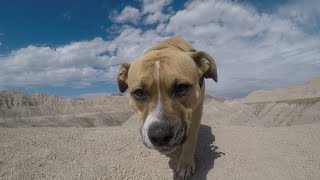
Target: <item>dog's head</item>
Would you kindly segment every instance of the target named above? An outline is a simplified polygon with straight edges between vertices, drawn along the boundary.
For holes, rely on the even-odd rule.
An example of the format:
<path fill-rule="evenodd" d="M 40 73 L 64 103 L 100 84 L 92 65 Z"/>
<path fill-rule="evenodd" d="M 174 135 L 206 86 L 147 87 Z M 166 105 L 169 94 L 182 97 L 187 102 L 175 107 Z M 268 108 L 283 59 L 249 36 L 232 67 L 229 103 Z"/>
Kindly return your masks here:
<path fill-rule="evenodd" d="M 185 52 L 167 48 L 166 49 L 154 50 L 150 51 L 133 61 L 126 63 L 120 64 L 118 75 L 118 85 L 121 92 L 125 92 L 128 88 L 129 102 L 134 111 L 139 115 L 141 122 L 141 135 L 144 143 L 147 147 L 156 149 L 163 153 L 171 152 L 176 147 L 184 143 L 189 133 L 193 111 L 203 102 L 204 86 L 202 88 L 203 78 L 211 78 L 217 82 L 217 70 L 214 60 L 206 53 L 202 51 L 194 52 Z"/>

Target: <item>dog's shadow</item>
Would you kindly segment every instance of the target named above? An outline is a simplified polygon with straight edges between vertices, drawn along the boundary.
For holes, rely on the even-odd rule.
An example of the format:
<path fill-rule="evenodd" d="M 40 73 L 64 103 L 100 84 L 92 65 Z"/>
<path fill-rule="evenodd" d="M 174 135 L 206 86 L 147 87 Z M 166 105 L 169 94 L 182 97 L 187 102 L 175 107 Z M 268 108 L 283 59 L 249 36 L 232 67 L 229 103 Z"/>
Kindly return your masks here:
<path fill-rule="evenodd" d="M 214 160 L 220 157 L 225 154 L 222 152 L 217 152 L 218 146 L 212 145 L 215 140 L 215 136 L 212 134 L 211 127 L 205 125 L 201 125 L 199 131 L 197 145 L 195 155 L 195 165 L 196 167 L 195 174 L 188 179 L 201 180 L 205 180 L 207 179 L 207 175 L 210 170 L 214 168 Z M 172 169 L 174 173 L 173 175 L 173 179 L 177 180 L 181 179 L 176 172 L 176 168 L 181 152 L 181 147 L 174 152 L 168 155 L 170 159 L 169 164 L 170 168 Z"/>

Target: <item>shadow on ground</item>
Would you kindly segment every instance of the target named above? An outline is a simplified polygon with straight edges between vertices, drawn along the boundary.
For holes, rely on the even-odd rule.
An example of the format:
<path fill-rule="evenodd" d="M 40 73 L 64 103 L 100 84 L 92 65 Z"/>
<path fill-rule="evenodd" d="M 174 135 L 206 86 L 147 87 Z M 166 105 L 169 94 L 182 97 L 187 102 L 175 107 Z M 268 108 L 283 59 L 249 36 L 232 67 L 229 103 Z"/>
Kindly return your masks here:
<path fill-rule="evenodd" d="M 215 137 L 212 133 L 211 127 L 205 125 L 201 125 L 199 131 L 198 139 L 197 144 L 195 156 L 195 163 L 196 169 L 195 174 L 191 177 L 188 179 L 192 180 L 205 180 L 207 179 L 207 175 L 210 170 L 214 168 L 214 160 L 220 157 L 226 153 L 216 151 L 218 150 L 218 146 L 212 145 L 215 141 Z M 181 151 L 181 148 L 170 154 L 167 156 L 170 158 L 169 165 L 171 169 L 172 169 L 174 173 L 173 175 L 173 179 L 178 180 L 180 179 L 176 173 L 176 166 L 178 162 Z"/>

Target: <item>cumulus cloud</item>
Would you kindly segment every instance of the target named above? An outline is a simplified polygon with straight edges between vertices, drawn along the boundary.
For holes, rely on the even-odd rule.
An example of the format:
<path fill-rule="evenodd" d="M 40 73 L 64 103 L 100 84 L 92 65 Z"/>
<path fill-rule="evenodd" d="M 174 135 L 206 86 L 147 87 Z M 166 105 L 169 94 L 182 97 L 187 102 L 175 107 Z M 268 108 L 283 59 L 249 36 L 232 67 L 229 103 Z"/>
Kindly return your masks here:
<path fill-rule="evenodd" d="M 145 24 L 154 24 L 158 22 L 162 23 L 163 22 L 167 21 L 169 19 L 170 15 L 168 14 L 164 14 L 160 12 L 154 12 L 156 13 L 148 14 L 144 21 Z"/>
<path fill-rule="evenodd" d="M 142 0 L 142 11 L 145 13 L 153 13 L 161 11 L 163 11 L 164 7 L 165 7 L 173 2 L 171 1 L 173 0 L 160 0 L 162 1 L 156 0 Z"/>
<path fill-rule="evenodd" d="M 27 86 L 67 86 L 82 87 L 91 85 L 92 82 L 106 80 L 108 77 L 106 71 L 116 64 L 116 63 L 111 60 L 109 56 L 103 54 L 107 49 L 109 44 L 100 38 L 97 38 L 90 41 L 76 42 L 56 48 L 31 46 L 13 51 L 5 57 L 0 57 L 1 64 L 0 69 L 0 87 L 7 86 L 22 87 Z"/>
<path fill-rule="evenodd" d="M 168 20 L 172 12 L 172 8 L 169 7 L 167 10 L 166 7 L 172 3 L 172 0 L 141 0 L 141 11 L 135 8 L 130 6 L 126 6 L 120 13 L 116 11 L 112 12 L 109 17 L 111 20 L 117 23 L 131 23 L 137 25 L 142 18 L 143 20 L 143 24 L 148 25 L 164 22 Z"/>
<path fill-rule="evenodd" d="M 121 33 L 111 41 L 110 40 L 109 49 L 110 51 L 114 50 L 115 52 L 115 57 L 118 59 L 122 59 L 119 61 L 126 61 L 131 60 L 136 57 L 142 54 L 146 49 L 151 47 L 154 44 L 162 40 L 164 36 L 161 36 L 153 30 L 150 30 L 144 31 L 138 28 L 136 28 L 129 26 L 125 26 L 122 30 L 121 28 Z"/>
<path fill-rule="evenodd" d="M 293 0 L 278 8 L 277 13 L 280 17 L 284 18 L 288 18 L 301 26 L 306 30 L 311 33 L 319 33 L 320 29 L 320 24 L 319 26 L 320 18 L 320 8 L 319 10 L 320 5 L 320 1 L 316 0 L 307 0 L 305 1 Z"/>
<path fill-rule="evenodd" d="M 119 33 L 113 38 L 109 40 L 98 38 L 88 41 L 76 42 L 55 48 L 49 47 L 39 47 L 31 46 L 13 51 L 8 55 L 0 58 L 1 63 L 0 70 L 0 87 L 5 85 L 18 86 L 31 86 L 35 85 L 52 86 L 76 86 L 81 87 L 88 86 L 97 81 L 115 81 L 118 64 L 134 59 L 155 43 L 172 36 L 179 35 L 191 42 L 195 49 L 206 51 L 214 57 L 218 66 L 219 83 L 208 82 L 207 90 L 215 94 L 230 97 L 237 97 L 245 95 L 255 89 L 267 89 L 305 82 L 312 77 L 320 75 L 320 38 L 319 33 L 311 33 L 302 26 L 300 21 L 285 8 L 295 4 L 285 4 L 274 12 L 269 14 L 258 12 L 254 7 L 242 4 L 238 2 L 225 0 L 195 0 L 187 3 L 183 9 L 166 16 L 164 21 L 160 20 L 165 8 L 170 5 L 171 1 L 155 1 L 156 3 L 148 3 L 154 1 L 142 1 L 141 10 L 134 11 L 139 13 L 137 20 L 118 20 L 124 24 L 118 26 Z M 146 28 L 132 27 L 131 23 L 144 23 L 148 24 L 157 23 L 155 29 L 143 30 Z M 298 12 L 306 13 L 308 9 L 301 8 Z M 319 16 L 318 11 L 309 11 Z M 125 14 L 124 10 L 117 15 Z M 307 17 L 303 21 L 309 21 Z M 315 21 L 318 26 L 319 21 Z"/>
<path fill-rule="evenodd" d="M 141 14 L 139 10 L 135 8 L 130 6 L 126 6 L 120 13 L 116 11 L 110 14 L 110 19 L 114 21 L 114 22 L 121 23 L 129 23 L 138 24 L 138 23 L 141 18 Z"/>
<path fill-rule="evenodd" d="M 172 0 L 164 0 L 160 1 L 156 0 L 142 0 L 142 13 L 147 15 L 146 16 L 144 22 L 146 24 L 154 24 L 159 22 L 161 23 L 167 21 L 170 16 L 171 16 L 170 12 L 171 10 L 170 8 L 165 12 L 166 7 L 172 3 Z"/>
<path fill-rule="evenodd" d="M 111 81 L 115 81 L 118 65 L 122 62 L 131 60 L 144 52 L 144 50 L 162 39 L 155 31 L 145 31 L 129 26 L 125 26 L 117 37 L 108 41 L 98 38 L 88 41 L 75 42 L 55 48 L 49 47 L 39 47 L 31 45 L 27 47 L 13 51 L 6 56 L 0 58 L 1 65 L 0 68 L 0 87 L 22 87 L 45 86 L 59 87 L 63 86 L 74 87 L 86 87 L 98 82 Z"/>

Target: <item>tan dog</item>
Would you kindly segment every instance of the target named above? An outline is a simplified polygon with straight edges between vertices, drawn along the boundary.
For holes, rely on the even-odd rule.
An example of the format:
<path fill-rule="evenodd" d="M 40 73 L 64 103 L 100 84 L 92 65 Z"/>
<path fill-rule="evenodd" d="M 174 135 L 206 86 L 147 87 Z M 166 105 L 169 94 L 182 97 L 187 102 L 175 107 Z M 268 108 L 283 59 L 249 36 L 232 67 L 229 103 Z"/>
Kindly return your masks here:
<path fill-rule="evenodd" d="M 178 146 L 183 145 L 182 152 L 177 167 L 178 174 L 182 177 L 187 177 L 193 174 L 195 170 L 194 155 L 198 132 L 202 115 L 205 87 L 204 78 L 211 78 L 217 82 L 217 69 L 214 60 L 206 53 L 202 51 L 195 51 L 186 41 L 179 37 L 173 37 L 162 42 L 150 49 L 144 54 L 133 61 L 121 64 L 119 68 L 118 79 L 118 87 L 123 94 L 128 88 L 129 100 L 130 105 L 140 118 L 141 122 L 141 134 L 143 142 L 148 148 L 152 148 L 164 153 L 170 153 Z"/>

